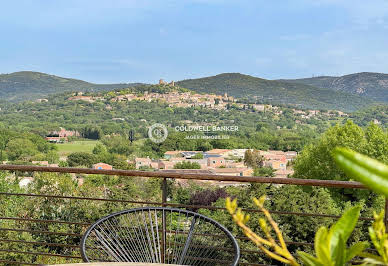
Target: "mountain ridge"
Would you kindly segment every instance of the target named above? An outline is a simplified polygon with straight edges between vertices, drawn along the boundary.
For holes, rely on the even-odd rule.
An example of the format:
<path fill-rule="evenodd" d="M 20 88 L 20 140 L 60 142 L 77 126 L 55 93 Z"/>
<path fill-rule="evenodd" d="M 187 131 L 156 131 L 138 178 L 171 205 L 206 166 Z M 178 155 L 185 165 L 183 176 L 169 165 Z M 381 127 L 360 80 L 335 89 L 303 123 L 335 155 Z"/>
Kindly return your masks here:
<path fill-rule="evenodd" d="M 232 96 L 239 98 L 249 98 L 255 101 L 278 104 L 289 104 L 306 108 L 327 109 L 334 109 L 346 111 L 352 111 L 366 107 L 373 103 L 372 100 L 363 98 L 358 95 L 353 95 L 349 93 L 335 90 L 328 88 L 321 88 L 300 82 L 280 80 L 270 80 L 234 72 L 235 73 L 222 73 L 217 75 L 195 79 L 189 79 L 178 81 L 175 84 L 181 87 L 185 88 L 198 92 L 222 94 L 227 93 Z M 140 83 L 97 84 L 77 79 L 65 78 L 40 72 L 26 71 L 20 71 L 8 74 L 0 74 L 0 98 L 9 101 L 13 101 L 34 100 L 38 98 L 44 98 L 48 95 L 70 91 L 93 91 L 112 90 L 133 87 L 142 84 Z M 335 77 L 328 77 L 330 80 Z"/>
<path fill-rule="evenodd" d="M 358 95 L 369 98 L 376 101 L 381 101 L 388 102 L 388 74 L 383 73 L 369 72 L 361 72 L 340 76 L 321 76 L 309 78 L 291 79 L 283 79 L 280 81 L 299 83 L 323 88 L 327 88 L 338 91 L 342 91 Z"/>
<path fill-rule="evenodd" d="M 288 82 L 277 80 L 270 80 L 259 78 L 253 76 L 237 73 L 224 73 L 218 75 L 195 79 L 189 79 L 176 82 L 177 85 L 195 91 L 222 94 L 226 92 L 230 95 L 236 97 L 248 97 L 246 98 L 258 97 L 262 101 L 269 101 L 273 103 L 299 105 L 307 108 L 330 109 L 335 109 L 347 111 L 351 111 L 365 107 L 373 102 L 368 99 L 364 99 L 359 96 L 324 88 L 314 87 L 314 86 L 293 82 Z"/>
<path fill-rule="evenodd" d="M 127 83 L 115 84 L 96 84 L 77 79 L 67 78 L 57 76 L 39 72 L 31 71 L 20 71 L 7 74 L 0 74 L 0 98 L 4 99 L 5 98 L 10 101 L 15 101 L 32 100 L 43 97 L 47 97 L 47 95 L 69 91 L 86 91 L 90 90 L 93 91 L 117 89 L 137 85 L 137 83 L 133 83 L 125 84 Z"/>

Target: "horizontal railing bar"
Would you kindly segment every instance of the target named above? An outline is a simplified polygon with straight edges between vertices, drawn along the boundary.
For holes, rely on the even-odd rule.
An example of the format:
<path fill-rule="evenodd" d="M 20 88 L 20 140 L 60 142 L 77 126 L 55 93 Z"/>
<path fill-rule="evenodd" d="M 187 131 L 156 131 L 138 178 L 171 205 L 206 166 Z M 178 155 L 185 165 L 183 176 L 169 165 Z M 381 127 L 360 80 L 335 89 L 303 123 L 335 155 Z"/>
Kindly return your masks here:
<path fill-rule="evenodd" d="M 53 195 L 39 194 L 17 193 L 0 192 L 0 195 L 15 196 L 39 197 L 52 198 L 70 199 L 98 201 L 118 202 L 127 203 L 139 204 L 150 205 L 164 205 L 174 207 L 180 207 L 196 209 L 222 210 L 226 210 L 226 208 L 220 207 L 201 205 L 191 205 L 175 203 L 150 202 L 136 201 L 123 200 L 117 199 L 107 199 L 99 198 L 83 197 L 65 196 Z M 278 211 L 274 211 L 270 210 L 271 213 L 275 214 L 286 215 L 307 216 L 311 216 L 331 218 L 340 218 L 340 216 L 334 215 L 325 214 L 305 213 L 294 212 Z M 242 209 L 243 211 L 250 212 L 262 212 L 261 210 L 255 209 Z M 365 217 L 360 217 L 359 220 L 373 220 L 373 218 Z M 72 223 L 70 222 L 62 222 L 65 223 Z M 90 225 L 89 223 L 84 225 Z"/>
<path fill-rule="evenodd" d="M 77 225 L 86 226 L 90 226 L 91 224 L 92 223 L 76 222 L 72 222 L 56 220 L 52 220 L 34 219 L 28 218 L 10 217 L 0 217 L 0 220 L 11 220 L 27 222 L 32 222 L 47 223 L 64 224 Z"/>
<path fill-rule="evenodd" d="M 41 252 L 37 252 L 23 251 L 16 250 L 0 249 L 0 252 L 18 253 L 22 254 L 39 255 L 44 256 L 57 257 L 69 258 L 79 259 L 83 259 L 79 256 L 75 256 L 59 254 L 54 254 Z"/>
<path fill-rule="evenodd" d="M 239 262 L 238 265 L 242 265 L 257 266 L 274 266 L 276 265 L 264 264 L 249 263 L 242 262 Z"/>
<path fill-rule="evenodd" d="M 304 216 L 313 216 L 331 218 L 339 218 L 342 216 L 325 214 L 305 213 L 295 212 L 279 211 L 269 210 L 271 214 L 289 215 Z M 179 207 L 197 209 L 221 210 L 225 210 L 226 212 L 226 208 L 213 206 L 199 205 L 190 205 L 175 203 L 165 203 L 164 205 L 175 207 Z M 242 211 L 249 212 L 257 212 L 262 213 L 262 211 L 258 209 L 250 209 L 242 208 Z M 373 218 L 365 217 L 360 217 L 359 220 L 374 220 Z"/>
<path fill-rule="evenodd" d="M 0 195 L 15 196 L 39 197 L 52 198 L 71 199 L 86 200 L 101 201 L 114 202 L 131 203 L 138 204 L 157 205 L 161 205 L 161 203 L 157 202 L 151 202 L 135 201 L 116 199 L 112 199 L 96 198 L 88 197 L 68 196 L 53 195 L 41 194 L 20 193 L 18 193 L 0 192 Z"/>
<path fill-rule="evenodd" d="M 12 165 L 2 164 L 0 166 L 0 170 L 4 170 L 32 172 L 36 171 L 39 172 L 75 173 L 84 174 L 94 174 L 113 175 L 124 176 L 156 178 L 173 178 L 177 179 L 200 180 L 227 181 L 245 183 L 262 183 L 281 184 L 325 187 L 348 188 L 366 189 L 366 187 L 359 182 L 349 181 L 326 180 L 312 179 L 281 178 L 262 177 L 242 176 L 217 175 L 213 174 L 200 174 L 178 173 L 169 173 L 161 171 L 149 171 L 127 170 L 113 170 L 95 169 L 83 168 L 61 167 L 30 166 L 24 165 Z"/>
<path fill-rule="evenodd" d="M 36 245 L 49 246 L 64 247 L 75 248 L 79 248 L 79 245 L 73 245 L 57 243 L 38 242 L 34 241 L 16 240 L 10 239 L 0 239 L 0 242 L 16 243 L 27 244 Z"/>
<path fill-rule="evenodd" d="M 6 263 L 22 265 L 43 265 L 41 264 L 33 263 L 21 262 L 5 260 L 0 260 L 1 263 Z M 271 266 L 273 265 L 263 264 L 249 263 L 243 262 L 239 262 L 239 265 L 243 265 L 256 266 Z"/>
<path fill-rule="evenodd" d="M 0 231 L 8 231 L 23 232 L 27 232 L 39 234 L 47 234 L 60 235 L 73 236 L 77 237 L 81 237 L 84 235 L 72 233 L 59 232 L 41 231 L 25 229 L 6 228 L 0 228 Z"/>
<path fill-rule="evenodd" d="M 5 260 L 1 260 L 0 258 L 0 263 L 7 263 L 11 264 L 24 265 L 43 265 L 41 264 L 33 263 L 21 262 L 13 261 Z"/>

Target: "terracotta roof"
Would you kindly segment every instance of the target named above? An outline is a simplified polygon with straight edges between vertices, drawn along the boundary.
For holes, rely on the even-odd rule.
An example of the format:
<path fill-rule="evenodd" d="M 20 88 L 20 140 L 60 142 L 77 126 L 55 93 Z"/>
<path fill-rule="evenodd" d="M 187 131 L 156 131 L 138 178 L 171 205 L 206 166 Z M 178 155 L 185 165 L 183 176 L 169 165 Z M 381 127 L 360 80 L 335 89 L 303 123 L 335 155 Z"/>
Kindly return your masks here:
<path fill-rule="evenodd" d="M 228 152 L 233 150 L 227 149 L 213 149 L 206 152 L 209 153 L 223 153 Z"/>
<path fill-rule="evenodd" d="M 97 163 L 92 166 L 95 166 L 99 165 L 112 166 L 110 165 L 105 163 L 99 162 L 101 163 Z"/>
<path fill-rule="evenodd" d="M 136 163 L 137 162 L 140 161 L 144 161 L 142 162 L 147 161 L 151 161 L 151 159 L 149 158 L 135 158 Z"/>
<path fill-rule="evenodd" d="M 167 151 L 163 154 L 170 155 L 174 155 L 179 153 L 182 151 Z"/>

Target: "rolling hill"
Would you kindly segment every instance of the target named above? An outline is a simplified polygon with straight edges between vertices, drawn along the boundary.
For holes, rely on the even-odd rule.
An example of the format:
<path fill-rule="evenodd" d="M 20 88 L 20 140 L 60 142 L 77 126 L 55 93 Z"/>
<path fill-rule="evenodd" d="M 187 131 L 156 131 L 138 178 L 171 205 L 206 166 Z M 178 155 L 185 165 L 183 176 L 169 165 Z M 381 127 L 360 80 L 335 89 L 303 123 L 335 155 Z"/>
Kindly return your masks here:
<path fill-rule="evenodd" d="M 135 85 L 136 84 L 95 84 L 76 79 L 64 78 L 44 73 L 25 71 L 8 74 L 0 74 L 0 99 L 10 101 L 34 100 L 35 99 L 45 97 L 50 94 L 60 93 L 67 91 L 85 91 L 89 90 L 93 91 L 102 90 L 112 90 L 118 88 L 123 88 Z"/>
<path fill-rule="evenodd" d="M 338 77 L 326 76 L 317 77 L 300 79 L 286 80 L 281 81 L 294 82 L 310 85 L 323 88 L 327 88 L 331 89 L 350 93 L 370 98 L 376 101 L 381 101 L 388 102 L 388 74 L 366 72 L 362 72 Z"/>
<path fill-rule="evenodd" d="M 237 73 L 225 73 L 214 76 L 196 79 L 183 80 L 176 83 L 180 87 L 189 89 L 197 92 L 223 94 L 227 93 L 232 96 L 237 97 L 246 97 L 250 98 L 255 97 L 258 101 L 277 104 L 291 104 L 307 108 L 322 109 L 334 109 L 346 111 L 352 111 L 364 108 L 373 103 L 373 100 L 346 92 L 345 91 L 332 89 L 330 86 L 321 89 L 320 85 L 325 83 L 332 84 L 332 77 L 323 77 L 310 81 L 306 81 L 309 79 L 288 81 L 276 80 L 268 80 Z M 43 73 L 25 71 L 8 74 L 0 74 L 0 100 L 13 101 L 33 100 L 39 98 L 43 98 L 50 94 L 55 94 L 70 91 L 92 91 L 111 90 L 136 86 L 141 83 L 121 84 L 95 84 L 80 80 L 60 77 Z M 309 82 L 315 84 L 302 84 Z"/>
<path fill-rule="evenodd" d="M 214 76 L 204 78 L 183 80 L 176 83 L 177 85 L 199 92 L 203 92 L 221 94 L 227 93 L 232 96 L 237 97 L 252 97 L 256 96 L 263 101 L 274 103 L 299 105 L 306 108 L 333 109 L 348 111 L 352 111 L 363 108 L 371 104 L 373 101 L 346 92 L 338 91 L 326 88 L 321 88 L 300 83 L 292 82 L 268 80 L 238 73 L 225 73 Z"/>

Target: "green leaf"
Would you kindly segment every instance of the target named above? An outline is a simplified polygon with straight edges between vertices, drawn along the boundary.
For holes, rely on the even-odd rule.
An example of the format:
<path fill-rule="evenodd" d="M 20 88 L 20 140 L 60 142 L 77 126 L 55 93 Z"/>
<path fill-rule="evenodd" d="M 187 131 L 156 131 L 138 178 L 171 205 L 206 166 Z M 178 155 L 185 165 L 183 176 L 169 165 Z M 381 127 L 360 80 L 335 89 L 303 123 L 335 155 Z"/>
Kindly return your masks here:
<path fill-rule="evenodd" d="M 340 237 L 341 236 L 345 244 L 355 227 L 358 219 L 361 207 L 359 206 L 355 206 L 346 211 L 336 223 L 330 228 L 328 237 L 330 241 L 330 250 L 332 258 L 333 256 L 333 252 L 335 251 L 335 247 L 338 245 Z"/>
<path fill-rule="evenodd" d="M 374 229 L 372 228 L 374 227 L 369 227 L 368 229 L 370 238 L 375 247 L 379 252 L 380 254 L 381 246 L 379 241 L 378 241 L 376 233 Z"/>
<path fill-rule="evenodd" d="M 338 242 L 333 251 L 332 260 L 333 261 L 335 262 L 335 266 L 341 266 L 345 265 L 345 257 L 346 245 L 342 235 L 339 235 Z"/>
<path fill-rule="evenodd" d="M 309 254 L 301 251 L 299 251 L 297 252 L 304 265 L 309 266 L 329 266 L 322 263 L 316 258 Z"/>
<path fill-rule="evenodd" d="M 346 261 L 350 261 L 351 260 L 356 256 L 360 255 L 362 251 L 366 249 L 369 245 L 367 242 L 358 242 L 349 248 L 346 252 Z"/>
<path fill-rule="evenodd" d="M 363 257 L 368 259 L 373 260 L 382 264 L 383 266 L 384 262 L 381 257 L 377 256 L 377 255 L 365 252 L 361 252 L 359 255 Z M 365 260 L 366 262 L 366 259 Z"/>
<path fill-rule="evenodd" d="M 382 194 L 388 197 L 388 166 L 376 160 L 346 148 L 336 148 L 333 153 L 334 159 L 338 165 L 349 177 L 361 182 L 371 189 L 378 193 Z"/>
<path fill-rule="evenodd" d="M 314 245 L 317 257 L 322 262 L 326 265 L 330 265 L 331 263 L 329 247 L 328 238 L 327 240 L 328 230 L 326 227 L 321 227 L 316 233 L 315 238 Z"/>

